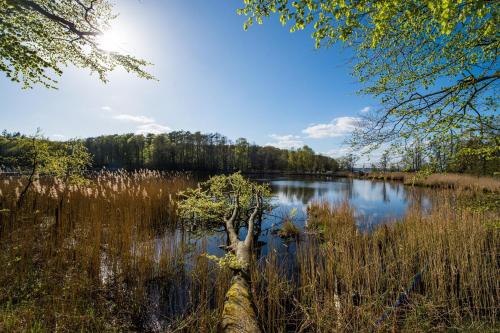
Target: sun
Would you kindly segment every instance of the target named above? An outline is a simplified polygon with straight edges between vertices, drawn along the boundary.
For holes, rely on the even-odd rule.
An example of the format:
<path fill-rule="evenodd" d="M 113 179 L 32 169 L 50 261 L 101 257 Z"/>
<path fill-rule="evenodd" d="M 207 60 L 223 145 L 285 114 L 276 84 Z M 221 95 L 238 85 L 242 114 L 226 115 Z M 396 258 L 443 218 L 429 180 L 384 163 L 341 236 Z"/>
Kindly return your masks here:
<path fill-rule="evenodd" d="M 100 48 L 106 51 L 111 52 L 115 52 L 124 51 L 125 45 L 126 45 L 125 40 L 125 36 L 120 30 L 111 28 L 111 29 L 103 33 L 98 39 L 98 44 Z"/>

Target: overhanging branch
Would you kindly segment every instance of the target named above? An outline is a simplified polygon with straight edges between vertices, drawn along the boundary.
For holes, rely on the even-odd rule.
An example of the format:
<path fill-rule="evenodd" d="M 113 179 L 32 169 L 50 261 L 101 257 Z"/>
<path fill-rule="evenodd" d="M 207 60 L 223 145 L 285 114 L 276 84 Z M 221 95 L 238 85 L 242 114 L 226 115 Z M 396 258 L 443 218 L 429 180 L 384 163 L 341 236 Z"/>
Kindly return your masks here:
<path fill-rule="evenodd" d="M 85 12 L 85 21 L 96 31 L 84 31 L 79 29 L 74 22 L 72 22 L 65 18 L 55 14 L 51 12 L 42 6 L 32 1 L 26 0 L 7 0 L 7 3 L 13 6 L 20 7 L 25 9 L 34 11 L 55 22 L 61 25 L 66 28 L 71 32 L 81 37 L 90 36 L 97 36 L 102 34 L 102 32 L 96 28 L 91 25 L 88 18 L 89 13 L 93 8 L 93 2 L 90 8 L 84 6 Z M 81 3 L 78 1 L 79 5 Z"/>

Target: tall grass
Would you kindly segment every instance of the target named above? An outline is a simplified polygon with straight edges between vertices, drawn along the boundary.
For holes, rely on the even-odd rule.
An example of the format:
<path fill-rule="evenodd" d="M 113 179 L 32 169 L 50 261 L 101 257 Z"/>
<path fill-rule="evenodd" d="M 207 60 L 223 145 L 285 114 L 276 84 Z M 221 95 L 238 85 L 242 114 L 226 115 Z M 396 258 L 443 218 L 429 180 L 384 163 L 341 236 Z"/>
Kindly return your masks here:
<path fill-rule="evenodd" d="M 126 331 L 217 332 L 231 272 L 220 268 L 201 254 L 207 251 L 208 236 L 195 240 L 183 232 L 175 217 L 175 193 L 194 184 L 189 177 L 181 174 L 168 175 L 142 170 L 136 173 L 100 173 L 86 186 L 66 186 L 56 180 L 46 179 L 36 183 L 20 209 L 16 209 L 16 201 L 24 180 L 17 178 L 0 178 L 0 268 L 0 321 L 0 332 L 107 332 Z M 273 250 L 273 244 L 268 244 L 268 255 L 256 257 L 251 271 L 253 294 L 260 322 L 265 332 L 328 332 L 419 331 L 461 329 L 481 331 L 498 329 L 500 294 L 498 208 L 473 210 L 459 207 L 459 203 L 468 200 L 469 192 L 438 190 L 430 212 L 423 213 L 417 205 L 401 220 L 362 232 L 356 226 L 353 209 L 346 203 L 334 206 L 322 203 L 310 206 L 306 233 L 302 233 L 295 252 L 284 253 Z M 392 307 L 404 290 L 410 291 L 401 306 Z M 408 289 L 409 285 L 420 272 L 421 280 Z"/>
<path fill-rule="evenodd" d="M 371 172 L 363 176 L 370 179 L 391 180 L 402 181 L 407 185 L 423 186 L 436 188 L 465 189 L 475 191 L 479 191 L 500 192 L 500 180 L 498 177 L 478 176 L 464 174 L 446 173 L 437 173 L 428 175 L 419 173 L 409 172 Z"/>
<path fill-rule="evenodd" d="M 308 225 L 312 229 L 321 227 L 322 232 L 304 242 L 299 243 L 295 259 L 296 275 L 286 278 L 280 272 L 279 264 L 271 259 L 265 259 L 259 271 L 265 274 L 255 274 L 257 287 L 265 284 L 266 288 L 258 288 L 256 298 L 261 316 L 265 319 L 266 332 L 296 331 L 301 332 L 358 332 L 399 330 L 411 332 L 458 328 L 480 331 L 499 329 L 500 292 L 498 250 L 499 243 L 498 212 L 480 212 L 458 209 L 453 198 L 446 199 L 449 193 L 440 193 L 443 199 L 436 203 L 431 213 L 426 215 L 416 208 L 412 209 L 402 221 L 380 226 L 369 233 L 360 232 L 356 226 L 353 209 L 346 203 L 335 206 L 321 203 L 310 208 Z M 407 298 L 401 296 L 413 280 L 414 284 L 408 291 Z M 392 307 L 398 298 L 404 301 L 400 306 Z"/>
<path fill-rule="evenodd" d="M 0 331 L 13 332 L 37 331 L 60 332 L 122 330 L 139 328 L 149 321 L 145 319 L 150 316 L 148 289 L 154 279 L 175 279 L 184 268 L 183 259 L 187 248 L 186 241 L 175 231 L 175 193 L 191 184 L 189 177 L 181 174 L 167 175 L 150 171 L 141 171 L 134 173 L 119 172 L 115 173 L 104 172 L 97 174 L 86 186 L 69 186 L 55 179 L 43 179 L 34 184 L 22 206 L 17 210 L 16 203 L 25 180 L 13 177 L 1 179 L 0 210 L 0 280 Z"/>

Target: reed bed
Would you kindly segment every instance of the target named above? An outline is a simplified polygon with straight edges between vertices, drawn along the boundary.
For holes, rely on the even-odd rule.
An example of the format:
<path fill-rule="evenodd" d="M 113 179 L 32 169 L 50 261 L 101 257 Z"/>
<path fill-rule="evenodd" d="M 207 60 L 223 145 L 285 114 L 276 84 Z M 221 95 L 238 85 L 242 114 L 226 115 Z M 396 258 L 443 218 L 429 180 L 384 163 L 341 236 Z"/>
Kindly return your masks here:
<path fill-rule="evenodd" d="M 369 232 L 360 232 L 355 222 L 353 209 L 346 202 L 333 206 L 323 202 L 310 207 L 306 232 L 295 245 L 297 250 L 285 253 L 268 244 L 268 254 L 257 258 L 252 271 L 253 294 L 260 322 L 264 332 L 413 332 L 446 331 L 496 332 L 500 327 L 498 322 L 500 305 L 498 210 L 473 210 L 456 205 L 472 194 L 468 192 L 440 190 L 435 193 L 436 200 L 431 212 L 423 213 L 417 205 L 411 209 L 403 220 L 375 227 Z M 213 279 L 207 282 L 220 291 L 210 312 L 201 308 L 189 316 L 191 325 L 183 326 L 184 332 L 207 332 L 207 327 L 196 324 L 197 317 L 211 323 L 209 332 L 215 332 L 222 307 L 222 292 L 227 289 L 228 271 L 215 269 Z"/>
<path fill-rule="evenodd" d="M 388 180 L 403 181 L 406 185 L 423 186 L 437 188 L 443 188 L 478 191 L 496 192 L 500 192 L 500 177 L 477 176 L 464 174 L 446 173 L 439 173 L 427 175 L 411 172 L 370 172 L 363 177 L 373 179 Z"/>
<path fill-rule="evenodd" d="M 88 185 L 66 186 L 56 180 L 45 179 L 36 183 L 21 207 L 17 210 L 16 201 L 24 181 L 17 178 L 0 178 L 0 267 L 5 267 L 0 272 L 0 332 L 119 332 L 137 331 L 160 332 L 217 332 L 225 296 L 232 274 L 228 269 L 221 269 L 203 255 L 208 247 L 209 235 L 194 239 L 176 223 L 176 192 L 194 184 L 188 175 L 143 171 L 134 173 L 99 173 Z M 468 191 L 436 190 L 431 212 L 424 212 L 415 205 L 403 219 L 362 232 L 356 226 L 353 209 L 346 203 L 333 206 L 321 202 L 310 207 L 306 229 L 287 249 L 297 249 L 285 252 L 269 243 L 266 256 L 256 255 L 251 271 L 253 294 L 263 332 L 307 332 L 442 331 L 450 329 L 477 331 L 498 330 L 500 296 L 498 202 L 487 209 L 469 209 L 459 205 L 473 195 Z"/>
<path fill-rule="evenodd" d="M 176 232 L 175 213 L 176 209 L 175 194 L 193 183 L 190 176 L 181 174 L 166 174 L 150 171 L 133 172 L 102 172 L 95 175 L 87 185 L 67 185 L 56 179 L 42 179 L 34 183 L 21 207 L 17 207 L 17 199 L 26 179 L 10 177 L 0 179 L 0 268 L 0 332 L 32 332 L 122 331 L 147 329 L 152 325 L 151 290 L 157 280 L 171 281 L 187 274 L 185 270 L 185 254 L 189 247 L 181 233 Z M 169 309 L 162 309 L 163 313 L 168 313 Z"/>
<path fill-rule="evenodd" d="M 430 214 L 426 215 L 416 208 L 412 209 L 403 220 L 374 228 L 370 233 L 360 232 L 356 226 L 353 209 L 346 203 L 335 206 L 320 204 L 310 207 L 308 225 L 310 230 L 322 230 L 307 241 L 299 243 L 294 262 L 295 272 L 287 279 L 280 271 L 280 265 L 271 259 L 265 259 L 259 271 L 265 274 L 255 274 L 257 300 L 259 311 L 264 321 L 266 332 L 349 332 L 404 331 L 408 332 L 456 329 L 476 331 L 494 331 L 499 328 L 498 321 L 500 304 L 498 211 L 480 212 L 457 208 L 456 199 L 443 192 L 436 195 L 444 198 L 436 204 Z M 394 307 L 398 299 L 400 304 Z"/>

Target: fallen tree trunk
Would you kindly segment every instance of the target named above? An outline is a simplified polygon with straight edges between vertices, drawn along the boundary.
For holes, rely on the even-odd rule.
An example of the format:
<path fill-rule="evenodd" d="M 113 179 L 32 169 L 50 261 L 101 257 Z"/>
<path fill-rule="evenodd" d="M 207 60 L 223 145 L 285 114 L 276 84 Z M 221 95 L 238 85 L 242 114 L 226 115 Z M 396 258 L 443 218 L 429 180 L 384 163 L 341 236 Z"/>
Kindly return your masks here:
<path fill-rule="evenodd" d="M 260 333 L 255 306 L 252 299 L 250 283 L 249 270 L 254 231 L 254 220 L 261 207 L 260 199 L 256 194 L 256 206 L 248 221 L 248 229 L 246 237 L 244 241 L 239 240 L 236 232 L 234 228 L 234 220 L 238 213 L 239 206 L 237 201 L 232 217 L 225 220 L 226 227 L 230 242 L 229 248 L 236 258 L 236 264 L 232 268 L 234 273 L 229 290 L 227 291 L 222 315 L 221 328 L 224 333 Z"/>
<path fill-rule="evenodd" d="M 261 331 L 258 324 L 257 317 L 252 299 L 249 278 L 243 273 L 237 273 L 232 278 L 230 287 L 226 294 L 222 317 L 222 331 L 226 333 L 244 333 L 260 333 Z"/>

